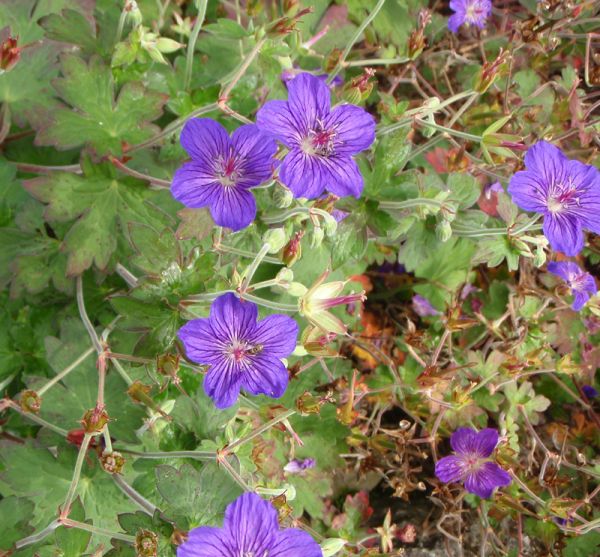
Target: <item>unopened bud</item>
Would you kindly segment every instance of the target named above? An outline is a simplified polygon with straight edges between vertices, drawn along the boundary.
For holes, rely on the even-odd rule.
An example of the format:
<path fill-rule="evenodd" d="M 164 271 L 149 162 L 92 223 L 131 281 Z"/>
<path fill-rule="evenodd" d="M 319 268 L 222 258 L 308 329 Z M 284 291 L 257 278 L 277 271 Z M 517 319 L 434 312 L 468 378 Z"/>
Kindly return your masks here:
<path fill-rule="evenodd" d="M 135 542 L 136 557 L 158 557 L 158 537 L 153 531 L 142 529 L 137 532 Z"/>
<path fill-rule="evenodd" d="M 274 254 L 280 251 L 285 245 L 287 241 L 287 236 L 283 228 L 272 228 L 267 230 L 263 236 L 263 242 L 269 244 L 269 249 L 268 253 Z"/>
<path fill-rule="evenodd" d="M 297 231 L 292 238 L 283 249 L 281 256 L 282 261 L 287 265 L 285 266 L 291 267 L 301 256 L 302 251 L 301 246 L 301 240 L 304 234 L 304 231 Z"/>
<path fill-rule="evenodd" d="M 102 467 L 107 473 L 112 474 L 120 474 L 122 470 L 125 463 L 125 459 L 123 458 L 122 454 L 116 451 L 111 451 L 105 450 L 102 454 L 100 459 Z"/>
<path fill-rule="evenodd" d="M 353 104 L 358 104 L 365 101 L 370 95 L 373 89 L 374 83 L 370 80 L 375 76 L 375 71 L 371 68 L 366 68 L 363 73 L 363 74 L 351 80 L 343 89 L 343 96 L 346 101 Z"/>
<path fill-rule="evenodd" d="M 309 244 L 311 248 L 315 249 L 320 247 L 324 238 L 325 234 L 323 228 L 319 227 L 314 227 L 309 234 Z"/>
<path fill-rule="evenodd" d="M 292 270 L 287 267 L 283 267 L 278 273 L 276 276 L 277 281 L 282 282 L 292 282 L 294 277 L 294 274 Z"/>
<path fill-rule="evenodd" d="M 307 293 L 307 288 L 302 284 L 298 282 L 291 282 L 288 287 L 287 289 L 287 293 L 292 296 L 296 297 L 300 297 Z"/>
<path fill-rule="evenodd" d="M 143 17 L 138 5 L 135 0 L 127 0 L 125 7 L 127 21 L 133 25 L 138 26 L 142 23 Z"/>
<path fill-rule="evenodd" d="M 274 189 L 273 194 L 273 199 L 274 203 L 277 208 L 286 208 L 290 206 L 294 198 L 292 193 L 289 189 L 278 183 L 277 184 Z"/>
<path fill-rule="evenodd" d="M 442 242 L 447 242 L 451 238 L 452 234 L 452 229 L 450 223 L 446 219 L 442 219 L 436 226 L 435 233 L 436 231 L 436 237 Z"/>
<path fill-rule="evenodd" d="M 21 393 L 19 400 L 19 405 L 23 411 L 28 412 L 35 414 L 39 413 L 41 406 L 41 397 L 35 391 L 31 390 L 26 390 Z"/>
<path fill-rule="evenodd" d="M 170 53 L 174 52 L 184 45 L 172 39 L 164 37 L 157 38 L 156 45 L 157 49 L 162 53 Z"/>
<path fill-rule="evenodd" d="M 0 74 L 8 71 L 14 67 L 20 58 L 21 49 L 17 45 L 18 38 L 10 36 L 0 44 Z"/>
<path fill-rule="evenodd" d="M 536 268 L 538 268 L 545 264 L 547 257 L 546 258 L 546 253 L 543 247 L 544 246 L 538 245 L 536 248 L 533 261 Z"/>

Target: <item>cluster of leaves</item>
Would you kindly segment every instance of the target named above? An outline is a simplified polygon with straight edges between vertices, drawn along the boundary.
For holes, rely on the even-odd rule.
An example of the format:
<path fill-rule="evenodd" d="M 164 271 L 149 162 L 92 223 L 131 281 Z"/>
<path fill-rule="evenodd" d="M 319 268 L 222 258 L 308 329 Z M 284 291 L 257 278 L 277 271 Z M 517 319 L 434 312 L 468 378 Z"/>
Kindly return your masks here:
<path fill-rule="evenodd" d="M 0 277 L 2 304 L 0 363 L 0 556 L 173 555 L 190 528 L 220 524 L 226 505 L 248 487 L 273 500 L 284 524 L 310 528 L 327 554 L 389 554 L 419 546 L 469 554 L 582 556 L 598 554 L 599 417 L 586 385 L 594 387 L 600 335 L 600 300 L 593 298 L 579 315 L 569 310 L 568 295 L 543 268 L 550 254 L 539 224 L 517 209 L 502 188 L 522 164 L 522 151 L 541 137 L 555 141 L 572 157 L 597 166 L 600 123 L 594 118 L 600 69 L 593 32 L 600 18 L 596 3 L 524 0 L 496 10 L 484 31 L 469 28 L 454 36 L 447 31 L 447 12 L 421 0 L 313 0 L 308 11 L 297 3 L 137 0 L 5 0 L 0 3 L 0 35 L 17 36 L 20 58 L 0 76 Z M 174 171 L 187 158 L 177 138 L 188 118 L 209 115 L 231 130 L 253 117 L 266 98 L 286 98 L 281 73 L 297 67 L 320 74 L 340 70 L 345 82 L 332 88 L 333 99 L 363 105 L 378 121 L 376 144 L 357 159 L 366 184 L 361 199 L 292 200 L 291 217 L 282 219 L 290 200 L 280 183 L 255 190 L 259 216 L 250 227 L 235 234 L 215 227 L 207 210 L 182 208 L 167 191 Z M 267 308 L 296 302 L 278 276 L 309 287 L 329 268 L 331 280 L 353 279 L 354 290 L 367 290 L 367 304 L 333 309 L 350 329 L 324 347 L 306 338 L 289 360 L 290 384 L 283 398 L 243 397 L 233 408 L 219 412 L 201 388 L 204 369 L 187 359 L 176 333 L 189 318 L 207 315 L 212 293 L 236 289 L 274 226 L 284 233 L 283 249 L 264 258 L 252 278 L 273 285 L 260 291 Z M 503 436 L 497 459 L 517 480 L 484 502 L 434 478 L 433 461 L 450 449 L 445 439 L 459 426 L 498 428 Z M 110 420 L 102 435 L 86 435 L 80 420 L 101 401 Z M 600 240 L 590 235 L 578 263 L 599 275 Z M 315 458 L 316 466 L 297 474 L 283 470 L 291 459 Z M 347 215 L 324 234 L 322 217 L 311 209 Z M 425 317 L 410 302 L 418 293 L 438 310 Z M 105 463 L 114 450 L 123 455 L 125 466 L 115 473 Z"/>

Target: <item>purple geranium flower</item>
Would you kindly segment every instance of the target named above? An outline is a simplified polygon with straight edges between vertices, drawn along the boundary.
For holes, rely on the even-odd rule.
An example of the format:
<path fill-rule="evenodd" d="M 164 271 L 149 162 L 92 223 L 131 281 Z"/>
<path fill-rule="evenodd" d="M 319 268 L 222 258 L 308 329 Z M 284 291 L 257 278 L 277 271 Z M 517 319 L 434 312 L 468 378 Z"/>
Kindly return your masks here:
<path fill-rule="evenodd" d="M 236 403 L 241 387 L 253 395 L 263 394 L 275 398 L 282 397 L 288 382 L 288 372 L 281 359 L 290 355 L 296 347 L 298 327 L 293 318 L 283 315 L 271 315 L 257 322 L 258 313 L 256 305 L 250 302 L 243 302 L 230 292 L 216 299 L 211 305 L 209 318 L 191 320 L 181 328 L 178 335 L 184 344 L 187 356 L 194 362 L 211 365 L 204 379 L 204 390 L 214 401 L 217 408 L 226 408 Z"/>
<path fill-rule="evenodd" d="M 579 312 L 591 296 L 595 295 L 597 291 L 596 283 L 592 275 L 581 269 L 576 263 L 572 262 L 560 261 L 562 262 L 550 262 L 547 267 L 549 272 L 563 279 L 569 287 L 574 297 L 572 309 Z"/>
<path fill-rule="evenodd" d="M 244 228 L 252 222 L 256 214 L 256 203 L 250 188 L 257 186 L 271 177 L 275 163 L 274 156 L 277 150 L 276 142 L 253 125 L 244 125 L 235 130 L 230 138 L 224 127 L 214 120 L 196 118 L 188 121 L 181 134 L 181 144 L 193 160 L 177 170 L 173 178 L 171 189 L 173 197 L 188 207 L 195 208 L 208 207 L 216 224 L 236 230 Z"/>
<path fill-rule="evenodd" d="M 441 314 L 441 312 L 435 309 L 432 305 L 429 300 L 422 296 L 417 294 L 413 297 L 412 302 L 412 306 L 415 312 L 421 317 L 432 316 L 436 316 Z"/>
<path fill-rule="evenodd" d="M 455 12 L 448 20 L 448 27 L 452 32 L 457 33 L 462 24 L 473 25 L 481 29 L 485 27 L 486 19 L 490 16 L 492 9 L 492 4 L 491 0 L 451 0 L 449 5 L 451 10 Z"/>
<path fill-rule="evenodd" d="M 294 459 L 287 463 L 283 469 L 287 472 L 291 474 L 303 474 L 306 470 L 314 468 L 316 465 L 316 461 L 312 458 L 308 458 L 303 460 L 298 459 Z"/>
<path fill-rule="evenodd" d="M 597 389 L 590 385 L 583 385 L 581 389 L 585 395 L 588 399 L 593 399 L 597 397 L 598 397 L 599 393 Z"/>
<path fill-rule="evenodd" d="M 340 197 L 351 195 L 359 198 L 363 186 L 363 178 L 357 165 L 352 156 L 370 147 L 375 137 L 375 121 L 371 115 L 357 105 L 345 104 L 330 108 L 330 90 L 322 80 L 308 73 L 302 73 L 288 83 L 288 101 L 278 100 L 269 101 L 259 110 L 256 117 L 259 128 L 280 140 L 289 150 L 280 168 L 280 178 L 296 197 L 317 198 L 326 190 Z"/>
<path fill-rule="evenodd" d="M 290 68 L 282 71 L 280 77 L 283 83 L 287 85 L 291 81 L 296 78 L 299 74 L 304 73 L 301 69 L 294 68 Z M 341 75 L 336 75 L 333 79 L 330 85 L 328 85 L 330 89 L 343 85 L 344 81 Z M 317 78 L 321 80 L 327 85 L 328 74 L 324 73 L 320 73 L 318 74 L 313 74 Z"/>
<path fill-rule="evenodd" d="M 553 249 L 560 251 L 570 256 L 576 255 L 583 247 L 583 228 L 600 234 L 600 173 L 596 168 L 568 158 L 555 146 L 543 140 L 530 147 L 525 156 L 525 163 L 527 170 L 518 172 L 511 178 L 508 190 L 514 202 L 524 210 L 537 212 L 544 215 L 543 231 Z"/>
<path fill-rule="evenodd" d="M 444 483 L 463 481 L 466 490 L 477 495 L 482 498 L 489 498 L 496 487 L 506 486 L 511 483 L 510 475 L 489 458 L 498 443 L 498 434 L 496 430 L 488 428 L 478 432 L 470 428 L 460 428 L 452 434 L 450 442 L 455 454 L 441 459 L 437 462 L 435 469 L 436 476 Z"/>
<path fill-rule="evenodd" d="M 272 504 L 253 493 L 245 493 L 227 507 L 222 528 L 201 526 L 190 531 L 188 539 L 177 550 L 177 557 L 322 557 L 322 550 L 309 534 L 301 530 L 292 528 L 284 529 L 279 528 L 277 511 Z"/>

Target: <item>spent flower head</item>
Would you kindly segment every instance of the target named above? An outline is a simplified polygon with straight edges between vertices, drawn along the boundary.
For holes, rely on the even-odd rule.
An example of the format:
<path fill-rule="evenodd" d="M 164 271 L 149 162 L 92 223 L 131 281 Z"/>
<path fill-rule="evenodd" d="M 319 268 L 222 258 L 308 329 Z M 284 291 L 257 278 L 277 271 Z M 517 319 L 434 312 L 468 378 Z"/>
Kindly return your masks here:
<path fill-rule="evenodd" d="M 443 458 L 438 461 L 435 468 L 435 474 L 443 483 L 458 482 L 463 482 L 466 490 L 482 498 L 489 498 L 497 487 L 506 486 L 511 483 L 511 476 L 490 458 L 499 440 L 498 432 L 490 427 L 478 432 L 470 428 L 459 428 L 451 435 L 450 444 L 455 454 Z"/>
<path fill-rule="evenodd" d="M 258 312 L 256 304 L 240 301 L 232 292 L 218 297 L 211 305 L 209 318 L 193 319 L 181 328 L 178 335 L 184 345 L 188 358 L 198 363 L 210 366 L 204 380 L 204 390 L 214 401 L 217 408 L 228 408 L 237 401 L 241 388 L 253 395 L 263 394 L 275 398 L 282 397 L 288 382 L 288 372 L 281 359 L 288 356 L 295 350 L 299 327 L 291 317 L 277 314 L 268 316 L 257 322 Z"/>
<path fill-rule="evenodd" d="M 327 85 L 319 78 L 303 72 L 288 83 L 288 101 L 276 100 L 267 102 L 257 113 L 257 124 L 259 128 L 282 142 L 289 150 L 280 168 L 280 179 L 296 196 L 312 199 L 320 196 L 326 190 L 342 197 L 351 195 L 359 198 L 363 187 L 363 178 L 353 156 L 368 148 L 375 140 L 375 122 L 372 116 L 360 107 L 348 103 L 331 108 L 330 91 Z"/>
<path fill-rule="evenodd" d="M 571 290 L 574 297 L 572 305 L 573 310 L 578 311 L 582 309 L 589 299 L 589 298 L 597 293 L 597 289 L 594 277 L 583 270 L 574 262 L 561 261 L 559 262 L 550 262 L 547 267 L 549 272 L 563 279 Z"/>
<path fill-rule="evenodd" d="M 252 222 L 256 214 L 256 203 L 250 188 L 260 185 L 271 177 L 275 165 L 274 157 L 277 147 L 276 142 L 263 133 L 253 124 L 244 125 L 235 130 L 230 138 L 224 127 L 214 120 L 197 118 L 188 121 L 181 134 L 181 144 L 193 160 L 176 170 L 171 189 L 172 195 L 179 201 L 188 207 L 195 208 L 208 207 L 216 224 L 230 228 L 236 231 L 246 227 Z"/>
<path fill-rule="evenodd" d="M 525 156 L 526 170 L 518 172 L 511 178 L 508 189 L 514 203 L 525 210 L 540 213 L 544 216 L 543 231 L 553 249 L 573 257 L 583 249 L 583 230 L 587 229 L 600 234 L 600 172 L 595 168 L 575 160 L 568 159 L 560 149 L 546 141 L 541 141 L 530 147 Z"/>
<path fill-rule="evenodd" d="M 322 550 L 309 534 L 301 530 L 292 528 L 280 529 L 278 522 L 278 513 L 271 503 L 252 493 L 245 493 L 227 507 L 222 528 L 202 526 L 190 531 L 188 539 L 177 550 L 177 557 L 322 557 Z"/>

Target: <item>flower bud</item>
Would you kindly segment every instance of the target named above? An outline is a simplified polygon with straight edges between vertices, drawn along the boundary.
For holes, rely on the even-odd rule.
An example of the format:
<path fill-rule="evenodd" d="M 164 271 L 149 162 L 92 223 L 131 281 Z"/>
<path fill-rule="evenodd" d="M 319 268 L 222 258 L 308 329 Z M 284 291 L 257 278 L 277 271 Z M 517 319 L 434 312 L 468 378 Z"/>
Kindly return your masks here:
<path fill-rule="evenodd" d="M 301 256 L 302 251 L 301 246 L 301 240 L 304 234 L 304 231 L 297 231 L 292 238 L 282 250 L 281 258 L 285 265 L 291 267 Z"/>
<path fill-rule="evenodd" d="M 311 248 L 315 249 L 320 247 L 324 238 L 324 232 L 323 228 L 319 227 L 314 227 L 309 233 L 309 244 Z"/>
<path fill-rule="evenodd" d="M 290 283 L 293 281 L 294 275 L 293 271 L 287 267 L 283 267 L 277 274 L 276 276 L 276 280 L 280 283 Z"/>
<path fill-rule="evenodd" d="M 533 261 L 535 267 L 538 268 L 545 264 L 547 257 L 546 258 L 546 253 L 542 245 L 538 245 L 536 248 Z"/>
<path fill-rule="evenodd" d="M 334 333 L 325 333 L 316 327 L 308 326 L 303 332 L 301 338 L 301 342 L 307 352 L 316 357 L 333 357 L 338 355 L 338 351 L 330 345 L 337 335 Z"/>
<path fill-rule="evenodd" d="M 112 451 L 104 450 L 100 458 L 101 463 L 102 467 L 107 473 L 112 474 L 120 474 L 122 470 L 125 463 L 125 459 L 123 458 L 122 454 L 116 451 Z"/>
<path fill-rule="evenodd" d="M 506 63 L 508 59 L 508 52 L 504 51 L 501 49 L 496 59 L 490 62 L 485 62 L 479 74 L 474 89 L 480 93 L 484 93 L 495 82 L 497 78 L 506 73 Z"/>
<path fill-rule="evenodd" d="M 290 206 L 294 198 L 292 192 L 287 188 L 279 183 L 276 183 L 275 187 L 273 191 L 273 199 L 274 203 L 277 208 L 286 208 Z"/>
<path fill-rule="evenodd" d="M 35 391 L 31 390 L 26 390 L 21 393 L 19 400 L 19 405 L 23 411 L 35 414 L 39 413 L 41 406 L 41 397 Z"/>
<path fill-rule="evenodd" d="M 346 540 L 339 538 L 329 538 L 321 542 L 321 546 L 323 557 L 332 557 L 338 553 L 348 542 Z"/>
<path fill-rule="evenodd" d="M 307 291 L 307 288 L 302 284 L 298 282 L 291 282 L 288 288 L 287 289 L 287 293 L 292 296 L 297 297 L 303 296 Z"/>
<path fill-rule="evenodd" d="M 21 48 L 17 47 L 18 37 L 8 36 L 0 45 L 0 75 L 12 69 L 16 64 L 20 58 Z"/>
<path fill-rule="evenodd" d="M 97 406 L 93 409 L 86 411 L 81 421 L 85 433 L 92 434 L 97 434 L 101 433 L 106 425 L 111 420 L 103 407 Z"/>
<path fill-rule="evenodd" d="M 170 53 L 174 52 L 184 45 L 169 38 L 163 37 L 159 37 L 156 42 L 156 48 L 162 53 Z"/>
<path fill-rule="evenodd" d="M 436 226 L 435 233 L 436 231 L 436 236 L 440 241 L 445 243 L 451 238 L 452 234 L 452 229 L 450 223 L 447 219 L 442 219 Z"/>
<path fill-rule="evenodd" d="M 375 71 L 371 68 L 365 68 L 363 74 L 351 80 L 343 89 L 343 98 L 348 102 L 354 104 L 359 104 L 365 101 L 371 94 L 374 84 L 371 80 L 375 75 Z"/>
<path fill-rule="evenodd" d="M 138 26 L 142 23 L 143 17 L 138 5 L 135 0 L 127 0 L 125 7 L 125 11 L 127 12 L 126 19 L 129 22 L 134 26 Z"/>
<path fill-rule="evenodd" d="M 331 237 L 335 235 L 336 231 L 337 231 L 338 223 L 335 218 L 331 214 L 327 217 L 323 216 L 323 225 L 324 231 L 327 237 Z"/>
<path fill-rule="evenodd" d="M 151 531 L 142 529 L 137 532 L 135 543 L 136 557 L 158 557 L 158 535 Z"/>
<path fill-rule="evenodd" d="M 270 247 L 268 253 L 274 254 L 280 251 L 285 245 L 287 241 L 287 236 L 284 229 L 280 227 L 281 228 L 272 228 L 266 231 L 266 232 L 263 236 L 263 242 L 268 243 Z"/>

